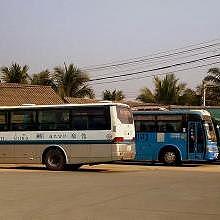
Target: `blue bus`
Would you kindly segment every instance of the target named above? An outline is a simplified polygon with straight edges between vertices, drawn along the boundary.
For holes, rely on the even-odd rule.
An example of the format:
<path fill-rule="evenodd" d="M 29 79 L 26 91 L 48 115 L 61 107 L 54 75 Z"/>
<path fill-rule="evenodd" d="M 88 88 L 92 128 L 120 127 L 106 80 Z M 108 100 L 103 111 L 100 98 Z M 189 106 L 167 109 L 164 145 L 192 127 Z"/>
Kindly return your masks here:
<path fill-rule="evenodd" d="M 136 135 L 136 160 L 142 161 L 143 160 L 158 161 L 168 165 L 175 165 L 179 164 L 183 161 L 192 160 L 190 161 L 205 160 L 216 160 L 218 156 L 218 152 L 216 135 L 210 113 L 204 110 L 181 110 L 179 111 L 134 111 L 134 115 Z"/>

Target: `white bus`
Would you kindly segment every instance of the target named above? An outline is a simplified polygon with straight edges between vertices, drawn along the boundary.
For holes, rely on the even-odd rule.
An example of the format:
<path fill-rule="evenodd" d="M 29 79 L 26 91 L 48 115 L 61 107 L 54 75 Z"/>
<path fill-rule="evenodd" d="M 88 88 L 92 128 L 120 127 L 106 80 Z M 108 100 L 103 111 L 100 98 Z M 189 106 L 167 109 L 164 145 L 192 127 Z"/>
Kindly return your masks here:
<path fill-rule="evenodd" d="M 35 164 L 40 163 L 45 164 L 48 169 L 53 170 L 63 170 L 66 165 L 71 164 L 73 168 L 77 169 L 84 164 L 94 164 L 124 159 L 133 159 L 135 156 L 135 147 L 134 143 L 135 133 L 133 118 L 130 108 L 126 104 L 112 103 L 96 103 L 94 104 L 78 104 L 46 105 L 6 106 L 0 107 L 0 163 L 22 163 Z"/>

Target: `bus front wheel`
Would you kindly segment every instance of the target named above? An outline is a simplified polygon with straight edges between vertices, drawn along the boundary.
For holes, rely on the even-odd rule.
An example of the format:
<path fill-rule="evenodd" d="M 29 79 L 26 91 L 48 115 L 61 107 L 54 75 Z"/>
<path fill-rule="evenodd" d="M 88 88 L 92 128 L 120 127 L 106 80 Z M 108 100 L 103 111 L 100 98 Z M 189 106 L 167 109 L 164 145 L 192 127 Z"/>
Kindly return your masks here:
<path fill-rule="evenodd" d="M 49 149 L 45 156 L 45 163 L 46 167 L 50 170 L 59 171 L 64 170 L 64 168 L 66 163 L 66 159 L 64 153 L 59 148 L 55 148 L 53 149 Z"/>
<path fill-rule="evenodd" d="M 172 149 L 167 149 L 165 150 L 161 153 L 160 160 L 162 162 L 166 165 L 179 165 L 181 163 L 180 159 L 179 154 L 178 152 Z"/>

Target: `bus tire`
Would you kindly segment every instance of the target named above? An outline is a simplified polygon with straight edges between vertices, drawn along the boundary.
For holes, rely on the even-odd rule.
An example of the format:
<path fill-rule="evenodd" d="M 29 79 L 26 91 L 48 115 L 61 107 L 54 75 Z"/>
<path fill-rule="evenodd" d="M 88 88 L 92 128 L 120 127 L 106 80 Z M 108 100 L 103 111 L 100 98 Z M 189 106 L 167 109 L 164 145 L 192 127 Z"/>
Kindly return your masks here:
<path fill-rule="evenodd" d="M 160 162 L 162 162 L 166 165 L 170 165 L 168 166 L 175 165 L 180 165 L 181 163 L 181 161 L 179 153 L 177 150 L 170 148 L 166 148 L 168 149 L 164 149 L 160 154 Z"/>
<path fill-rule="evenodd" d="M 59 171 L 64 170 L 66 162 L 66 160 L 65 156 L 63 152 L 60 148 L 51 148 L 46 152 L 44 161 L 47 168 L 47 169 L 55 171 Z"/>

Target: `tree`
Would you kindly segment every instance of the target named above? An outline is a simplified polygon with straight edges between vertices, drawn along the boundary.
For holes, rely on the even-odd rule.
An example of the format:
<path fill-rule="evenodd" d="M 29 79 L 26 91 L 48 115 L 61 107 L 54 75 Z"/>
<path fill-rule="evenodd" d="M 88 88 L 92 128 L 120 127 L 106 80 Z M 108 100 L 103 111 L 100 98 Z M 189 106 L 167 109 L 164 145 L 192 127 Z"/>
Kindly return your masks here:
<path fill-rule="evenodd" d="M 179 98 L 178 104 L 183 105 L 190 105 L 197 106 L 201 104 L 201 95 L 199 94 L 195 91 L 191 89 L 187 88 Z"/>
<path fill-rule="evenodd" d="M 208 74 L 204 79 L 204 86 L 206 87 L 202 89 L 206 89 L 206 104 L 209 105 L 219 105 L 220 103 L 220 68 L 211 68 L 208 70 Z M 212 85 L 209 85 L 210 84 Z"/>
<path fill-rule="evenodd" d="M 1 73 L 3 74 L 2 79 L 4 82 L 9 83 L 19 83 L 26 84 L 30 78 L 28 74 L 29 67 L 26 65 L 23 66 L 23 67 L 16 63 L 12 63 L 11 66 L 7 67 L 5 66 L 1 68 Z"/>
<path fill-rule="evenodd" d="M 34 74 L 31 80 L 31 84 L 36 85 L 46 85 L 54 87 L 54 84 L 50 75 L 50 74 L 49 70 L 45 70 L 43 71 L 39 72 L 41 73 Z"/>
<path fill-rule="evenodd" d="M 55 67 L 54 69 L 54 73 L 52 77 L 54 83 L 57 91 L 61 97 L 69 96 L 70 97 L 82 98 L 86 97 L 93 98 L 95 97 L 93 90 L 88 86 L 89 76 L 71 63 L 68 67 L 64 63 L 64 68 L 62 67 Z"/>
<path fill-rule="evenodd" d="M 152 94 L 151 90 L 146 87 L 145 87 L 141 89 L 140 92 L 140 93 L 136 99 L 146 103 L 153 103 L 155 102 L 155 98 L 153 92 Z"/>
<path fill-rule="evenodd" d="M 186 85 L 182 83 L 178 83 L 179 79 L 178 80 L 174 74 L 168 74 L 162 79 L 160 79 L 160 78 L 156 76 L 154 79 L 155 91 L 155 99 L 157 103 L 166 104 L 178 104 L 180 94 L 181 95 L 185 89 Z"/>
<path fill-rule="evenodd" d="M 125 97 L 122 91 L 120 90 L 115 90 L 111 92 L 110 90 L 105 90 L 103 93 L 103 100 L 116 101 L 122 101 Z"/>
<path fill-rule="evenodd" d="M 200 105 L 201 95 L 199 92 L 193 90 L 186 87 L 186 84 L 182 83 L 179 83 L 179 79 L 173 74 L 168 74 L 163 78 L 155 77 L 153 83 L 154 81 L 154 88 L 155 86 L 154 92 L 150 92 L 152 91 L 146 87 L 142 89 L 141 90 L 140 94 L 137 98 L 137 100 L 139 100 L 143 102 L 153 103 L 155 102 L 159 104 L 168 104 L 193 105 Z"/>
<path fill-rule="evenodd" d="M 154 88 L 155 86 L 154 92 L 150 92 L 152 91 L 146 87 L 142 89 L 140 95 L 136 98 L 144 102 L 155 102 L 161 104 L 178 104 L 179 100 L 179 98 L 183 95 L 186 88 L 186 84 L 180 83 L 179 82 L 179 81 L 174 74 L 168 74 L 163 78 L 155 77 L 153 83 L 154 81 Z"/>
<path fill-rule="evenodd" d="M 204 80 L 205 81 L 213 82 L 215 84 L 219 84 L 220 86 L 220 68 L 210 68 L 208 71 L 208 76 L 205 77 Z"/>

